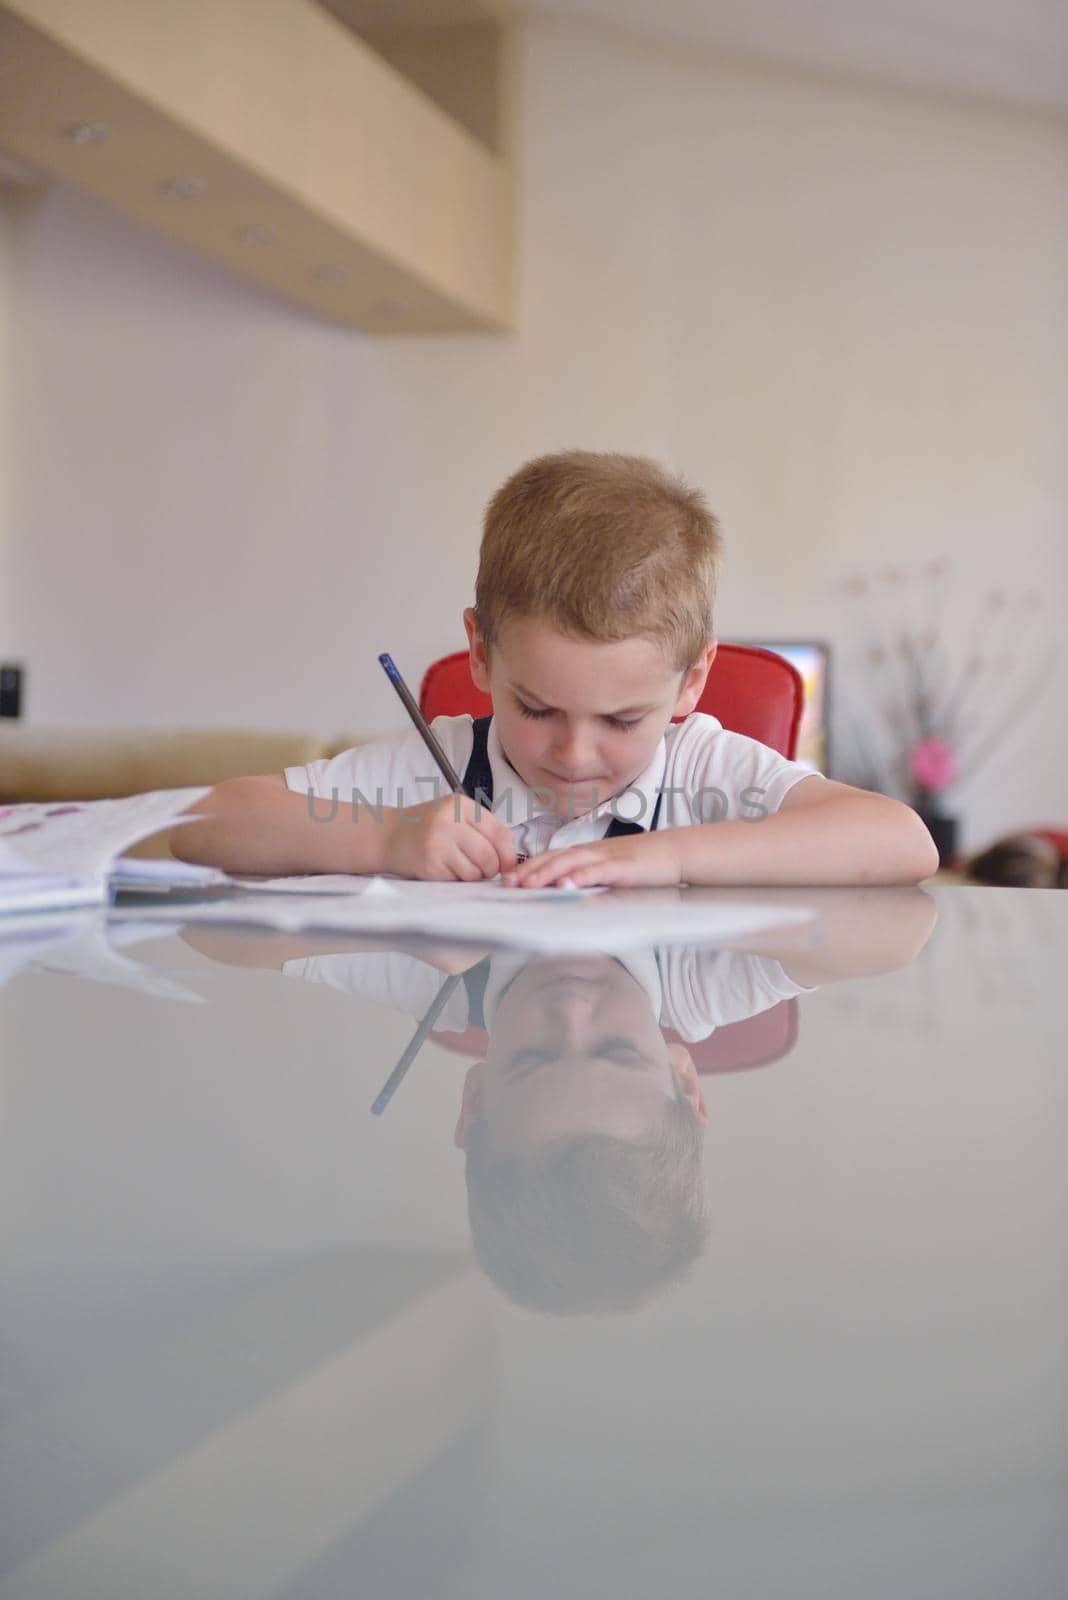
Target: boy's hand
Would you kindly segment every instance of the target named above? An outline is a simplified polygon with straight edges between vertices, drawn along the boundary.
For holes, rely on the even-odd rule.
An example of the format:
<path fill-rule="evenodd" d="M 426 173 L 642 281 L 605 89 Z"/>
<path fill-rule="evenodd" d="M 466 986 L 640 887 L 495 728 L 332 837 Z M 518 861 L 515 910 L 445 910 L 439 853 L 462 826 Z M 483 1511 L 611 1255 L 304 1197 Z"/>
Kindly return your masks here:
<path fill-rule="evenodd" d="M 677 885 L 682 881 L 681 864 L 671 838 L 672 829 L 659 833 L 641 834 L 542 852 L 506 874 L 503 881 L 508 886 L 539 888 L 567 883 L 580 888 L 606 885 L 617 886 L 654 886 Z"/>
<path fill-rule="evenodd" d="M 479 881 L 515 869 L 516 859 L 511 830 L 486 807 L 465 796 L 444 796 L 390 815 L 382 870 L 404 877 L 438 881 Z"/>

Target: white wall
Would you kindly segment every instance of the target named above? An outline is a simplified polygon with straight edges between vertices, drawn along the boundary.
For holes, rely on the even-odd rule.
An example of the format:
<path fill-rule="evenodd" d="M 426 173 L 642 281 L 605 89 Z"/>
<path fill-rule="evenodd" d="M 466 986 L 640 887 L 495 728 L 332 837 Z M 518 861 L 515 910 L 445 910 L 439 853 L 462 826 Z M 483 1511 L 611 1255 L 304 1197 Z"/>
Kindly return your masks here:
<path fill-rule="evenodd" d="M 11 344 L 13 320 L 14 274 L 12 256 L 15 227 L 14 201 L 9 190 L 0 181 L 0 660 L 9 660 L 11 615 L 10 610 L 8 547 L 12 512 L 11 497 L 11 415 L 14 391 Z"/>
<path fill-rule="evenodd" d="M 71 193 L 56 189 L 20 211 L 15 277 L 14 517 L 8 555 L 15 642 L 30 666 L 29 714 L 39 721 L 202 723 L 374 730 L 397 725 L 397 712 L 373 656 L 388 647 L 410 677 L 461 640 L 459 613 L 470 598 L 482 505 L 501 478 L 529 454 L 567 444 L 652 452 L 706 487 L 730 539 L 719 626 L 724 637 L 824 634 L 843 647 L 858 632 L 831 589 L 848 570 L 948 553 L 956 563 L 953 639 L 990 585 L 1011 580 L 1040 590 L 1062 612 L 1067 588 L 1064 439 L 1068 434 L 1068 125 L 983 105 L 755 69 L 570 24 L 541 20 L 526 35 L 521 318 L 515 335 L 379 341 L 313 321 Z M 972 840 L 1010 824 L 1068 813 L 1067 658 L 1042 717 L 1057 743 L 1021 728 L 992 780 L 962 797 Z"/>

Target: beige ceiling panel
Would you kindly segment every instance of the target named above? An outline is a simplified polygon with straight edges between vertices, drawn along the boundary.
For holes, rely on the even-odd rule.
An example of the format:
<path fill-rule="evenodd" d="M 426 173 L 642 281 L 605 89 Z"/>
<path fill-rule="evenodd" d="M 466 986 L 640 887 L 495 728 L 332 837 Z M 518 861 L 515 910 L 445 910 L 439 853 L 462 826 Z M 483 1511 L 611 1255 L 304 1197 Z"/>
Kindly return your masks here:
<path fill-rule="evenodd" d="M 121 207 L 126 212 L 287 296 L 344 322 L 373 331 L 408 332 L 506 328 L 511 318 L 512 246 L 512 176 L 508 163 L 310 0 L 111 0 L 3 0 L 0 4 L 0 147 Z"/>

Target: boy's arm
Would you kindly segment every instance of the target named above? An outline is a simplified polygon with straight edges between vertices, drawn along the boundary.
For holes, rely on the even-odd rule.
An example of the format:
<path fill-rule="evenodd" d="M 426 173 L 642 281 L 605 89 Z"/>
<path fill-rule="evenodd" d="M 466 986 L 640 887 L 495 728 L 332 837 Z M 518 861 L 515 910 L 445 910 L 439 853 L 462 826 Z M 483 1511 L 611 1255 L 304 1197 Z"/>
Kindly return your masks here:
<path fill-rule="evenodd" d="M 505 880 L 538 888 L 568 877 L 577 888 L 603 884 L 672 884 L 743 886 L 916 884 L 936 871 L 939 857 L 927 829 L 915 811 L 892 799 L 814 776 L 794 784 L 777 812 L 757 820 L 704 823 L 541 853 L 522 865 Z"/>
<path fill-rule="evenodd" d="M 170 835 L 171 850 L 181 861 L 218 866 L 231 873 L 269 875 L 390 873 L 398 876 L 443 881 L 477 881 L 514 868 L 516 858 L 510 829 L 494 814 L 466 796 L 451 796 L 402 809 L 317 798 L 288 789 L 283 774 L 227 779 L 187 809 L 197 820 L 176 828 Z"/>
<path fill-rule="evenodd" d="M 778 811 L 759 820 L 705 824 L 671 831 L 679 851 L 682 881 L 693 884 L 816 885 L 913 885 L 937 871 L 938 855 L 928 830 L 916 812 L 894 799 L 814 776 L 797 782 L 787 793 Z"/>
<path fill-rule="evenodd" d="M 937 903 L 925 890 L 910 886 L 882 887 L 874 889 L 841 887 L 784 891 L 776 894 L 776 904 L 799 905 L 817 913 L 817 921 L 794 925 L 737 941 L 735 948 L 777 960 L 790 978 L 804 987 L 892 972 L 913 962 L 927 943 L 938 921 Z"/>
<path fill-rule="evenodd" d="M 317 801 L 312 807 L 306 794 L 288 790 L 283 774 L 226 779 L 187 809 L 199 820 L 172 830 L 169 847 L 179 860 L 217 866 L 234 873 L 276 875 L 334 873 L 372 874 L 384 870 L 388 826 L 385 815 L 379 824 L 366 808 L 354 823 L 351 805 Z"/>

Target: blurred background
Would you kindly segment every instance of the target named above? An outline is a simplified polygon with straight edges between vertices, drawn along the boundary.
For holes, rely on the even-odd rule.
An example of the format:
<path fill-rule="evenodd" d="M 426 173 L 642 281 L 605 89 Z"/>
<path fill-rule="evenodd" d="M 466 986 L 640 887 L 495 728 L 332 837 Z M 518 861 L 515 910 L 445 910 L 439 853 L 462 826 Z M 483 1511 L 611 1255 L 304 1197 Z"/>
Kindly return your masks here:
<path fill-rule="evenodd" d="M 367 4 L 343 0 L 3 0 L 0 35 L 0 662 L 22 666 L 21 716 L 27 726 L 286 729 L 367 734 L 399 726 L 397 705 L 374 657 L 389 649 L 410 681 L 462 642 L 485 501 L 527 456 L 567 446 L 651 454 L 702 487 L 724 524 L 728 553 L 717 622 L 724 640 L 825 644 L 834 775 L 902 791 L 916 741 L 940 736 L 956 757 L 946 799 L 971 847 L 1014 827 L 1068 817 L 1068 659 L 1057 643 L 1068 584 L 1068 14 L 1058 0 L 607 0 Z"/>

